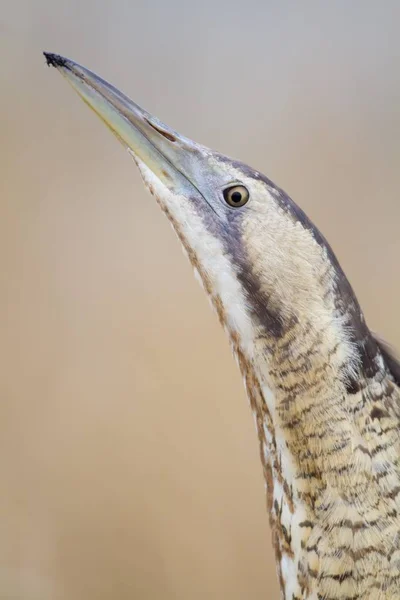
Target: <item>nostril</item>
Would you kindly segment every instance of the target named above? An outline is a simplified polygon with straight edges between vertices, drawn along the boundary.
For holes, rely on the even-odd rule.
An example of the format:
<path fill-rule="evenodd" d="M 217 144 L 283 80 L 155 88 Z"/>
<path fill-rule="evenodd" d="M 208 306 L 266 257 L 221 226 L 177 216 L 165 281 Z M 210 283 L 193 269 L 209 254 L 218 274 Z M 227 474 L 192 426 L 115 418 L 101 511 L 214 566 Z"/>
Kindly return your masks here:
<path fill-rule="evenodd" d="M 176 142 L 176 138 L 170 133 L 164 130 L 160 127 L 156 125 L 147 119 L 145 119 L 148 124 L 159 133 L 167 139 L 172 142 Z"/>

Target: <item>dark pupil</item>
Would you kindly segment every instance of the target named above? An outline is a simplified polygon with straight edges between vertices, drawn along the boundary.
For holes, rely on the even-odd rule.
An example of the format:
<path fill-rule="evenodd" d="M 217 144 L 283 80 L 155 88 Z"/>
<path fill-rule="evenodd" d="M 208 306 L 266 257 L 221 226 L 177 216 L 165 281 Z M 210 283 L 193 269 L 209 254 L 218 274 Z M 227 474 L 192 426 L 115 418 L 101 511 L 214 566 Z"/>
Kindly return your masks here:
<path fill-rule="evenodd" d="M 239 203 L 242 199 L 242 194 L 238 191 L 236 191 L 231 194 L 231 201 L 235 203 Z"/>

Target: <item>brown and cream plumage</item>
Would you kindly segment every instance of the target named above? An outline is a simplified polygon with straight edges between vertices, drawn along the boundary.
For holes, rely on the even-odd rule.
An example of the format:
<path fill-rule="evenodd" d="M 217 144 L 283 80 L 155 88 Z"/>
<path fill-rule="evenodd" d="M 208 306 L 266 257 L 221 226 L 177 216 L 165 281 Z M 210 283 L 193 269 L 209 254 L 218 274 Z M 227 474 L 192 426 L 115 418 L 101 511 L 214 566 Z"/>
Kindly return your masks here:
<path fill-rule="evenodd" d="M 244 379 L 251 406 L 255 416 L 282 597 L 286 600 L 375 600 L 400 598 L 400 365 L 384 345 L 371 334 L 352 289 L 328 243 L 296 204 L 267 178 L 251 168 L 203 147 L 171 130 L 102 79 L 72 61 L 46 53 L 47 62 L 62 73 L 91 108 L 106 122 L 132 155 L 147 186 L 171 222 L 228 335 Z"/>

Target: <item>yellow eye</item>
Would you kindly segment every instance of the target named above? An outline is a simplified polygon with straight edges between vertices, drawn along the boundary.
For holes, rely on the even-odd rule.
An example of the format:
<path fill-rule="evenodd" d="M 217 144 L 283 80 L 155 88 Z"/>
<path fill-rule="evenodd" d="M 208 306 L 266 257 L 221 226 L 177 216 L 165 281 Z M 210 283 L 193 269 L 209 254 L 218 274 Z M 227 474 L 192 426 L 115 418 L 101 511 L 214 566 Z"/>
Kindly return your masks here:
<path fill-rule="evenodd" d="M 236 185 L 231 187 L 224 190 L 223 192 L 224 198 L 228 205 L 232 207 L 237 208 L 244 206 L 248 202 L 249 198 L 249 192 L 244 186 L 240 185 Z"/>

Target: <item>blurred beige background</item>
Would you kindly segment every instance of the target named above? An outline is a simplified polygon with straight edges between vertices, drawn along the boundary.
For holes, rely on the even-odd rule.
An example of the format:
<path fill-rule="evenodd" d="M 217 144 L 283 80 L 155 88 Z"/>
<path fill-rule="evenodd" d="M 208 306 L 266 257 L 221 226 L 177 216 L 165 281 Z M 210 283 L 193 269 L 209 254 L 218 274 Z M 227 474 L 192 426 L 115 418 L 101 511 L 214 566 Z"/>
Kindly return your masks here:
<path fill-rule="evenodd" d="M 110 80 L 153 113 L 184 134 L 253 165 L 285 188 L 316 222 L 333 245 L 358 294 L 371 327 L 400 347 L 399 288 L 399 197 L 400 81 L 399 2 L 309 2 L 156 0 L 146 1 L 40 0 L 2 1 L 0 16 L 0 237 L 1 393 L 0 596 L 1 600 L 210 599 L 278 598 L 256 437 L 241 381 L 226 340 L 163 215 L 144 190 L 132 160 L 54 70 L 46 69 L 42 49 L 72 57 Z"/>

